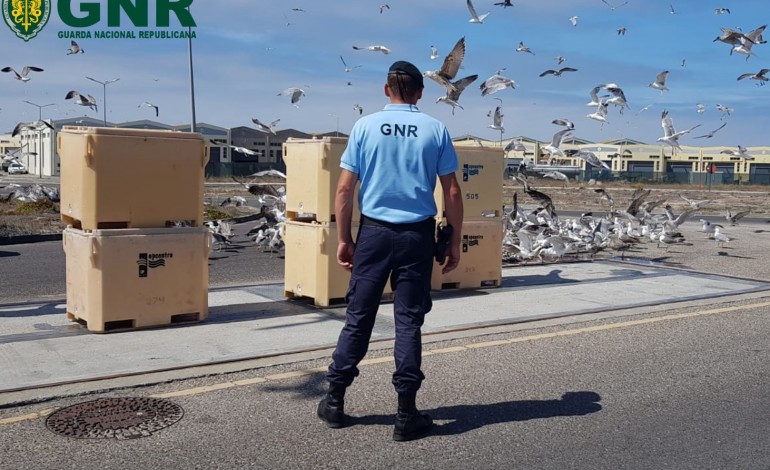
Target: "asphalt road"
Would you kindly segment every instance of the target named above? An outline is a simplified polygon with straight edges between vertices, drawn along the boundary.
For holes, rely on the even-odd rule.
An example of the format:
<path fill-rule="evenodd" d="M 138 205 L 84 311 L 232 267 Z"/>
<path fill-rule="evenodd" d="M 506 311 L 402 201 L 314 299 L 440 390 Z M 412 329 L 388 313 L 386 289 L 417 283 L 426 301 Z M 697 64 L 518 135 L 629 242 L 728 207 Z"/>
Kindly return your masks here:
<path fill-rule="evenodd" d="M 0 411 L 0 451 L 3 468 L 103 470 L 125 468 L 390 469 L 394 468 L 463 469 L 766 469 L 770 468 L 770 349 L 766 338 L 770 335 L 769 297 L 712 305 L 695 305 L 684 309 L 615 318 L 586 318 L 522 325 L 427 345 L 434 353 L 424 358 L 426 378 L 417 403 L 435 417 L 436 431 L 422 440 L 400 444 L 391 441 L 395 397 L 390 380 L 389 345 L 377 345 L 369 354 L 370 361 L 361 366 L 362 374 L 348 391 L 346 404 L 353 426 L 330 431 L 315 418 L 315 407 L 322 394 L 322 369 L 328 364 L 328 351 L 324 357 L 289 365 L 258 368 L 248 371 L 64 399 Z M 46 428 L 43 415 L 61 407 L 107 396 L 162 396 L 184 407 L 183 420 L 148 437 L 126 441 L 75 439 L 55 434 Z"/>

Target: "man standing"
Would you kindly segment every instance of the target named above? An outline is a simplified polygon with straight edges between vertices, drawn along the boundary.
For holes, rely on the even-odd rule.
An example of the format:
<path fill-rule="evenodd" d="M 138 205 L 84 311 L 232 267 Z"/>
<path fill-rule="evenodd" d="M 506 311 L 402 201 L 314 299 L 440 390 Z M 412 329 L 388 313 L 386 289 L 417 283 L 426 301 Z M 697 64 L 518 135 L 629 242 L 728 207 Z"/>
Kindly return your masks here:
<path fill-rule="evenodd" d="M 396 367 L 392 381 L 398 396 L 398 409 L 393 437 L 397 442 L 420 438 L 432 428 L 431 416 L 417 410 L 415 400 L 424 376 L 421 370 L 421 326 L 432 305 L 430 293 L 435 243 L 434 239 L 436 207 L 433 194 L 438 176 L 444 192 L 445 217 L 454 230 L 446 251 L 447 261 L 442 271 L 446 273 L 456 268 L 459 262 L 463 208 L 460 190 L 455 174 L 458 167 L 458 159 L 445 124 L 420 112 L 416 105 L 423 92 L 423 76 L 412 63 L 397 60 L 389 69 L 384 91 L 390 102 L 383 110 L 360 119 L 354 126 L 341 162 L 342 171 L 338 182 L 335 203 L 338 238 L 337 262 L 352 273 L 346 297 L 347 306 L 346 323 L 341 332 L 327 374 L 330 389 L 319 404 L 317 414 L 329 427 L 337 428 L 345 426 L 344 403 L 345 390 L 359 373 L 357 366 L 367 352 L 374 323 L 386 282 L 390 281 L 394 297 L 395 336 L 394 355 Z M 355 244 L 351 232 L 354 189 L 360 181 L 359 196 L 361 220 Z"/>

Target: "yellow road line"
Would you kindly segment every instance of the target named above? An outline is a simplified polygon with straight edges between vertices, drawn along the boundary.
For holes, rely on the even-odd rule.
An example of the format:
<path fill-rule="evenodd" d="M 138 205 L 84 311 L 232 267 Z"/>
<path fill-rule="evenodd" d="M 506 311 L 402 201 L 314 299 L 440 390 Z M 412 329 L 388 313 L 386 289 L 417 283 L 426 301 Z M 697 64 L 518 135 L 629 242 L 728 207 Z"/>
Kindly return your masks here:
<path fill-rule="evenodd" d="M 522 342 L 533 341 L 630 327 L 696 317 L 734 312 L 742 310 L 766 307 L 770 307 L 770 302 L 720 308 L 634 320 L 630 320 L 602 325 L 583 327 L 559 331 L 512 338 L 505 340 L 496 340 L 424 351 L 424 356 L 448 354 Z M 169 398 L 196 395 L 236 387 L 306 376 L 315 373 L 327 371 L 325 366 L 313 368 L 233 381 L 228 381 L 211 385 L 164 393 L 149 395 L 155 398 Z M 0 426 L 41 418 L 53 413 L 54 409 L 47 409 L 38 412 L 7 418 L 0 419 Z M 393 362 L 393 357 L 383 357 L 366 359 L 360 362 L 361 366 Z"/>

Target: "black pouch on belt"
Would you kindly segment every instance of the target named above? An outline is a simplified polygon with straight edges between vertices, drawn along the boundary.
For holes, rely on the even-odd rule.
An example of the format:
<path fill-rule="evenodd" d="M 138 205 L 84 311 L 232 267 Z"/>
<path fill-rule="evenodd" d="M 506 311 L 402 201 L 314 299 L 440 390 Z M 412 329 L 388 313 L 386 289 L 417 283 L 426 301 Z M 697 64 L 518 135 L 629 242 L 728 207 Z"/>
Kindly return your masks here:
<path fill-rule="evenodd" d="M 444 264 L 446 252 L 453 232 L 453 227 L 450 225 L 445 226 L 439 225 L 437 229 L 435 251 L 435 260 L 440 264 Z"/>

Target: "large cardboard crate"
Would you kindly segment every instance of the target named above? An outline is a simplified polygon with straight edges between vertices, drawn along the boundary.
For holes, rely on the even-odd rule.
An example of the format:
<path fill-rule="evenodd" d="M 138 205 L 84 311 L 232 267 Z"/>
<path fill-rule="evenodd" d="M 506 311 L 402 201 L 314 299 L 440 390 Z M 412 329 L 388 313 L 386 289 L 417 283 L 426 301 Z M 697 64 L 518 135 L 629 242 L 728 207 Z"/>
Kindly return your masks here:
<path fill-rule="evenodd" d="M 127 229 L 84 231 L 69 226 L 63 231 L 63 244 L 65 253 L 67 317 L 71 320 L 85 323 L 89 331 L 100 332 L 148 327 L 203 320 L 208 315 L 208 257 L 211 247 L 211 235 L 206 227 L 189 227 L 158 229 Z"/>
<path fill-rule="evenodd" d="M 431 288 L 435 290 L 500 287 L 502 278 L 502 243 L 503 229 L 500 218 L 488 220 L 465 220 L 462 227 L 461 258 L 458 267 L 454 270 L 446 274 L 441 273 L 442 266 L 435 264 L 432 275 Z"/>
<path fill-rule="evenodd" d="M 347 137 L 324 137 L 319 139 L 303 139 L 289 138 L 283 145 L 283 156 L 287 171 L 286 192 L 286 210 L 288 219 L 311 219 L 321 222 L 335 222 L 335 199 L 338 180 L 341 173 L 340 162 L 348 141 Z M 358 188 L 355 189 L 353 213 L 358 214 Z"/>
<path fill-rule="evenodd" d="M 308 297 L 318 307 L 330 307 L 344 304 L 344 299 L 350 280 L 350 273 L 337 264 L 336 255 L 338 243 L 336 222 L 315 222 L 285 221 L 283 238 L 285 245 L 285 296 L 289 298 Z M 385 285 L 384 298 L 389 298 L 392 293 L 389 283 Z M 352 230 L 353 237 L 357 237 L 358 223 L 354 223 Z"/>
<path fill-rule="evenodd" d="M 501 216 L 503 203 L 503 187 L 504 153 L 502 148 L 496 147 L 487 147 L 455 146 L 459 163 L 459 168 L 456 174 L 461 190 L 464 208 L 464 220 L 477 220 Z M 438 210 L 437 217 L 444 217 L 445 206 L 444 202 L 443 189 L 439 181 L 437 181 L 434 196 Z"/>
<path fill-rule="evenodd" d="M 158 130 L 64 126 L 57 136 L 57 147 L 61 164 L 61 196 L 60 209 L 62 220 L 75 227 L 87 230 L 129 228 L 152 228 L 169 226 L 172 221 L 184 221 L 193 226 L 201 226 L 203 219 L 204 170 L 208 159 L 201 134 Z"/>

